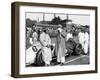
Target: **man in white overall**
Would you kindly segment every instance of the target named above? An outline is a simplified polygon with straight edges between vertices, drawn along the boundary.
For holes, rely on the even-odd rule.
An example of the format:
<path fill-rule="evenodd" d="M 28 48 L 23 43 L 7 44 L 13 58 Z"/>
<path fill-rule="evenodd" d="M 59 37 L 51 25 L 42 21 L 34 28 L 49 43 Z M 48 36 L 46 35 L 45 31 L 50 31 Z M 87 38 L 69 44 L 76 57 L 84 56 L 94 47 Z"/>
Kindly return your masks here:
<path fill-rule="evenodd" d="M 84 49 L 85 54 L 89 53 L 88 52 L 89 46 L 89 35 L 87 31 L 86 29 L 84 34 L 85 36 Z"/>
<path fill-rule="evenodd" d="M 82 46 L 82 47 L 84 51 L 84 46 L 85 36 L 83 30 L 80 30 L 79 34 L 78 35 L 79 42 Z"/>
<path fill-rule="evenodd" d="M 66 36 L 65 33 L 62 28 L 58 28 L 58 33 L 57 40 L 56 49 L 57 53 L 56 51 L 57 55 L 57 61 L 59 64 L 60 62 L 62 66 L 65 62 L 65 55 L 66 51 L 65 44 L 65 40 Z"/>
<path fill-rule="evenodd" d="M 50 46 L 51 44 L 51 39 L 48 33 L 48 30 L 46 29 L 44 29 L 42 33 L 40 35 L 40 41 L 42 45 L 42 51 L 43 59 L 45 63 L 45 66 L 50 66 L 50 63 L 52 59 L 52 55 Z"/>

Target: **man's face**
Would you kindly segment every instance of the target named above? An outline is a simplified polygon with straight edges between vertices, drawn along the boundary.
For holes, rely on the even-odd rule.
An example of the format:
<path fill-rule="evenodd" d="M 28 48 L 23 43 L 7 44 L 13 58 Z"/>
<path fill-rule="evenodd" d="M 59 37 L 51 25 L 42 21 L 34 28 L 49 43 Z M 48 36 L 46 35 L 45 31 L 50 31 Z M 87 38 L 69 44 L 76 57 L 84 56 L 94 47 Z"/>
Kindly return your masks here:
<path fill-rule="evenodd" d="M 47 35 L 49 32 L 49 30 L 46 30 Z"/>
<path fill-rule="evenodd" d="M 30 33 L 31 32 L 27 31 L 27 37 L 29 37 Z"/>
<path fill-rule="evenodd" d="M 40 35 L 42 33 L 42 29 L 40 29 Z"/>
<path fill-rule="evenodd" d="M 80 28 L 79 30 L 78 28 L 78 32 L 81 32 Z"/>
<path fill-rule="evenodd" d="M 59 30 L 60 34 L 62 32 L 62 28 L 59 28 L 58 32 Z"/>

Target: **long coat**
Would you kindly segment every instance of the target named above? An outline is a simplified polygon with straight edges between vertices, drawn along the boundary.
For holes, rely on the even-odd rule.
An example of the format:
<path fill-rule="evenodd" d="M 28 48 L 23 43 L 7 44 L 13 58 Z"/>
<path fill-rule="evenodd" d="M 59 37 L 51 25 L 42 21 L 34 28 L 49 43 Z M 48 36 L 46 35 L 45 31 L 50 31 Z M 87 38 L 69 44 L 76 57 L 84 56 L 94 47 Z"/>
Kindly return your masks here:
<path fill-rule="evenodd" d="M 47 47 L 47 45 L 51 45 L 51 40 L 49 35 L 43 32 L 40 36 L 40 40 L 42 45 L 42 50 L 43 58 L 45 63 L 48 62 L 50 62 L 52 59 L 51 48 L 49 47 Z"/>
<path fill-rule="evenodd" d="M 57 35 L 56 42 L 56 55 L 60 54 L 60 57 L 64 57 L 66 52 L 65 41 L 65 37 L 66 35 L 64 31 L 62 32 L 61 33 Z"/>

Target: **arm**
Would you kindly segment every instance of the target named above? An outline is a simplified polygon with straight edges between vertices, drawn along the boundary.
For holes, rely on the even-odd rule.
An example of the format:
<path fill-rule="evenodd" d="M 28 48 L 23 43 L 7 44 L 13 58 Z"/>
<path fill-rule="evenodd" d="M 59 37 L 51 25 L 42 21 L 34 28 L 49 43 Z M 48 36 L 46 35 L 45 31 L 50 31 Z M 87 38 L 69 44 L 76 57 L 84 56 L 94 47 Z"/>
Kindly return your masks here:
<path fill-rule="evenodd" d="M 29 41 L 32 46 L 33 43 L 32 38 L 30 38 Z"/>
<path fill-rule="evenodd" d="M 51 38 L 49 36 L 48 44 L 51 45 Z"/>
<path fill-rule="evenodd" d="M 64 38 L 66 38 L 66 35 L 64 31 L 62 33 L 61 31 L 61 36 Z"/>

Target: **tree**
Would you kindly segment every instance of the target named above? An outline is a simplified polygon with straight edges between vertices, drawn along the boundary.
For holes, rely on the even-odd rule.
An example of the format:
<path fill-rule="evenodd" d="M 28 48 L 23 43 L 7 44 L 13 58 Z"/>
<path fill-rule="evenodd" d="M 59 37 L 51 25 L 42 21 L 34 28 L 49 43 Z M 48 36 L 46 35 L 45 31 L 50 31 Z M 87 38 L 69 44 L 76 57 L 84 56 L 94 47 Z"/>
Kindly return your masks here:
<path fill-rule="evenodd" d="M 26 19 L 26 27 L 32 27 L 33 25 L 37 23 L 37 21 L 35 20 Z"/>
<path fill-rule="evenodd" d="M 57 18 L 56 16 L 53 20 L 52 18 L 52 21 L 48 24 L 57 25 L 61 24 L 61 20 L 59 16 Z"/>

